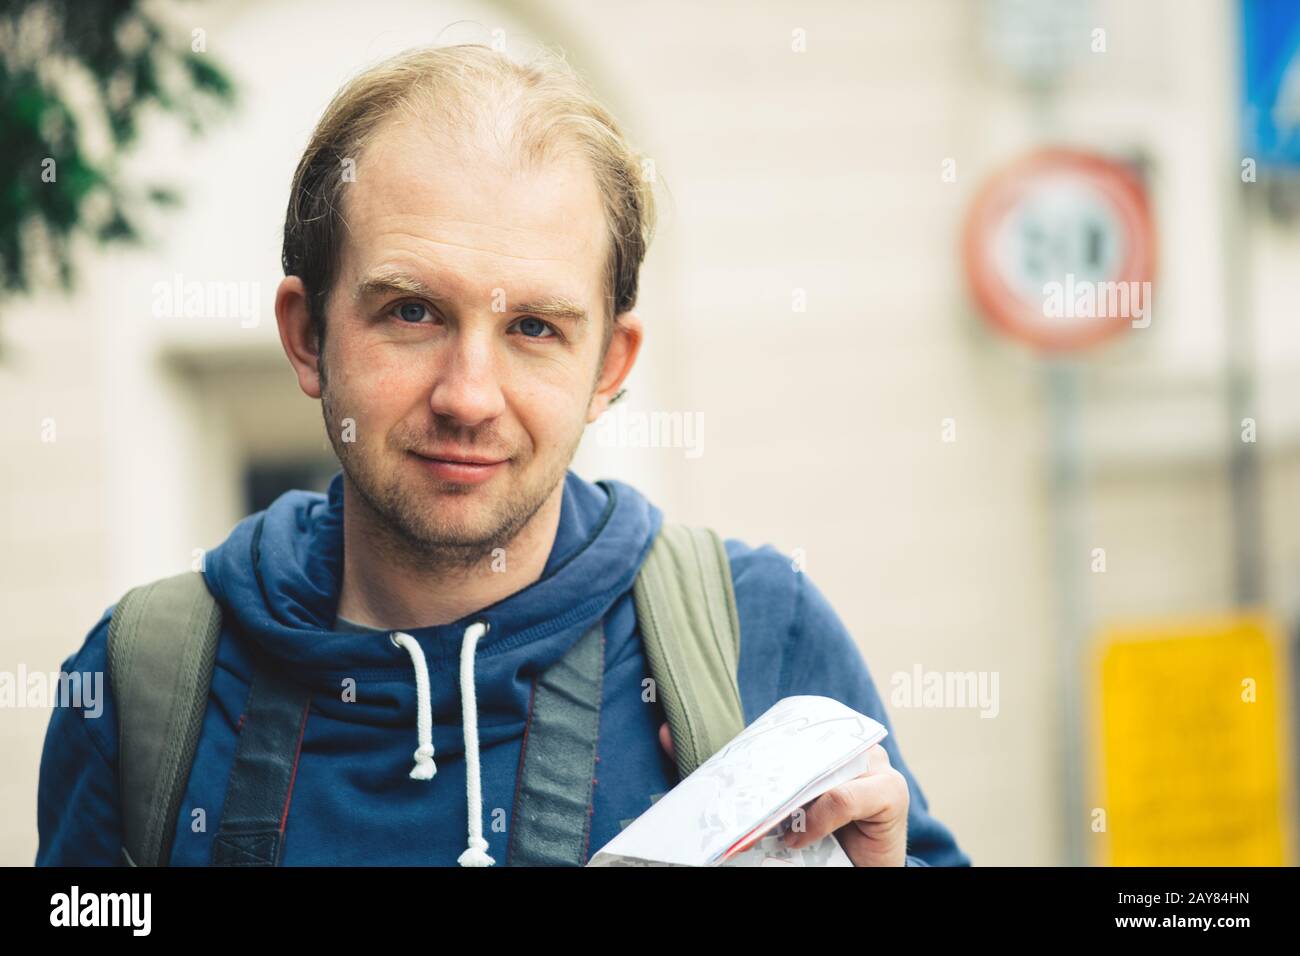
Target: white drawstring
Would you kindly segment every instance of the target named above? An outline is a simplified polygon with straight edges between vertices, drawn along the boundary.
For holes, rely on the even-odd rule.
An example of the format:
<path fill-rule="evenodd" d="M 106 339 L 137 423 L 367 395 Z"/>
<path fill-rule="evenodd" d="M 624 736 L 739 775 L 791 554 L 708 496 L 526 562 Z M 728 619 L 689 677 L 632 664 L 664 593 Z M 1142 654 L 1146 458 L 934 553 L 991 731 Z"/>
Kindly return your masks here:
<path fill-rule="evenodd" d="M 391 635 L 390 640 L 407 651 L 411 659 L 417 687 L 417 725 L 418 747 L 414 754 L 414 765 L 409 775 L 412 779 L 430 780 L 436 772 L 436 766 L 433 760 L 434 750 L 432 743 L 430 688 L 428 672 L 423 651 L 416 640 L 404 632 L 396 632 Z"/>
<path fill-rule="evenodd" d="M 488 845 L 482 834 L 482 814 L 476 698 L 474 676 L 474 661 L 477 642 L 487 631 L 487 625 L 480 621 L 472 624 L 465 629 L 460 661 L 460 677 L 462 700 L 465 753 L 466 757 L 468 830 L 467 848 L 458 859 L 459 865 L 467 867 L 484 867 L 493 865 L 495 860 L 486 853 Z"/>
<path fill-rule="evenodd" d="M 488 844 L 482 835 L 482 809 L 476 698 L 474 678 L 474 661 L 477 642 L 489 630 L 485 622 L 477 621 L 467 627 L 464 633 L 460 663 L 460 674 L 466 766 L 468 829 L 467 848 L 457 860 L 461 866 L 487 867 L 496 862 L 487 852 Z M 429 677 L 423 651 L 413 637 L 403 632 L 394 632 L 389 640 L 408 651 L 415 672 L 417 695 L 417 729 L 419 745 L 415 753 L 415 764 L 410 774 L 412 779 L 431 780 L 436 771 L 433 759 L 431 706 Z"/>

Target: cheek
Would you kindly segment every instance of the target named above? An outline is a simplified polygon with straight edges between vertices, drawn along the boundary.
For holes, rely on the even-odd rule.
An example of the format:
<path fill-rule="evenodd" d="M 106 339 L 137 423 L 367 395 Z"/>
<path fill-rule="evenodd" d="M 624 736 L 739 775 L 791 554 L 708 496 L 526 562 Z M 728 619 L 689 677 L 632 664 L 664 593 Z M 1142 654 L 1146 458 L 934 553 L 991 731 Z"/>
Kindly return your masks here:
<path fill-rule="evenodd" d="M 423 401 L 428 391 L 427 372 L 413 363 L 398 361 L 399 356 L 391 349 L 369 347 L 364 341 L 354 340 L 341 342 L 328 367 L 331 398 L 337 417 L 352 417 L 358 424 L 358 431 L 368 436 L 381 436 L 409 414 L 411 407 Z"/>
<path fill-rule="evenodd" d="M 587 392 L 582 381 L 569 369 L 554 369 L 539 370 L 534 368 L 525 373 L 512 375 L 510 381 L 506 386 L 509 410 L 518 418 L 523 428 L 536 438 L 539 445 L 544 441 L 548 444 L 563 446 L 575 430 L 580 430 L 585 423 Z"/>

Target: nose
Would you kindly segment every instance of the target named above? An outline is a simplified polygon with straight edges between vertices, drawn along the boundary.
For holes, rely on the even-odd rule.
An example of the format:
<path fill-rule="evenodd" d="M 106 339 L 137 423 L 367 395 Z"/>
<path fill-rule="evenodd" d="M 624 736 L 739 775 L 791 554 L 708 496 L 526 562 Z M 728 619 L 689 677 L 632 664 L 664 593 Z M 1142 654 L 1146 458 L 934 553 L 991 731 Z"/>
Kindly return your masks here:
<path fill-rule="evenodd" d="M 499 416 L 504 409 L 504 399 L 491 329 L 460 328 L 446 348 L 438 351 L 438 366 L 430 399 L 431 408 L 434 413 L 467 428 L 472 428 Z"/>

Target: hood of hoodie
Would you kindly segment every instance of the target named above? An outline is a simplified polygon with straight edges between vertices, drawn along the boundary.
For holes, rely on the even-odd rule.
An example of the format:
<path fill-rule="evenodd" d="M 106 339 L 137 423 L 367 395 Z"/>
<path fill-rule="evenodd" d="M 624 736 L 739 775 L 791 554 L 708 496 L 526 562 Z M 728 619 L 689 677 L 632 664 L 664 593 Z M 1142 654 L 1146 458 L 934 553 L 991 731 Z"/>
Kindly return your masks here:
<path fill-rule="evenodd" d="M 412 658 L 384 634 L 335 628 L 343 559 L 343 481 L 338 472 L 325 495 L 293 490 L 239 524 L 223 544 L 207 555 L 204 572 L 210 589 L 225 609 L 228 626 L 245 653 L 238 655 L 248 664 L 254 654 L 313 691 L 313 709 L 343 721 L 410 727 L 414 746 L 417 700 Z M 662 523 L 662 513 L 632 486 L 612 479 L 589 483 L 570 470 L 566 473 L 557 534 L 541 578 L 518 592 L 449 624 L 406 630 L 422 650 L 430 680 L 429 691 L 436 749 L 439 754 L 461 753 L 462 697 L 457 675 L 466 628 L 479 620 L 489 625 L 473 656 L 479 734 L 484 744 L 518 733 L 526 717 L 531 679 L 561 657 L 632 583 Z M 350 677 L 357 689 L 354 700 L 341 700 L 340 687 Z"/>

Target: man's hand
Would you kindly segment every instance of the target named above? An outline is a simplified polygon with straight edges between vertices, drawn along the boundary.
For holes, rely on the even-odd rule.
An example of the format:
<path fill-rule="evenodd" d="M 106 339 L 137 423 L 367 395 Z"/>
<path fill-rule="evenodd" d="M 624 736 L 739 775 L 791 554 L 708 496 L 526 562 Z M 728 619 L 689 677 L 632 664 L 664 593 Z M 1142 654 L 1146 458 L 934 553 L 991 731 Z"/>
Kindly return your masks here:
<path fill-rule="evenodd" d="M 868 750 L 869 769 L 863 774 L 823 794 L 804 807 L 802 825 L 799 831 L 791 830 L 785 834 L 785 843 L 792 848 L 807 846 L 834 832 L 846 854 L 855 866 L 903 866 L 906 862 L 907 824 L 910 796 L 906 780 L 900 772 L 891 767 L 887 752 L 877 744 Z M 664 722 L 659 729 L 660 743 L 671 758 L 673 751 L 668 725 Z"/>

